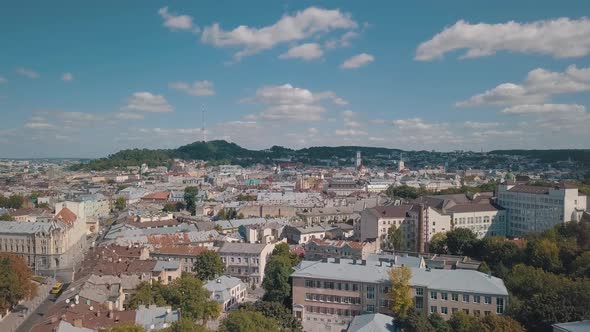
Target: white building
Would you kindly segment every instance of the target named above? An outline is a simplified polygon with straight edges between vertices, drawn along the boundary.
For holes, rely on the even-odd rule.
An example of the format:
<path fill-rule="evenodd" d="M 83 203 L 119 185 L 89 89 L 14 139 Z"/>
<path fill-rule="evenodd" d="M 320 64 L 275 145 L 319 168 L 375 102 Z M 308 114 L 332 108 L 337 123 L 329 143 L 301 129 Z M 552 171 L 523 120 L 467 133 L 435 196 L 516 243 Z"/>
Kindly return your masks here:
<path fill-rule="evenodd" d="M 207 282 L 204 286 L 211 294 L 211 298 L 220 304 L 225 312 L 236 307 L 245 300 L 247 289 L 247 285 L 238 278 L 234 277 L 229 277 L 224 275 L 214 280 Z"/>
<path fill-rule="evenodd" d="M 498 186 L 498 204 L 506 209 L 507 223 L 507 232 L 509 236 L 519 236 L 531 232 L 539 232 L 550 228 L 557 224 L 563 223 L 569 221 L 579 221 L 583 213 L 587 208 L 586 196 L 580 194 L 577 188 L 569 185 L 560 185 L 553 187 L 547 187 L 524 185 L 502 184 Z"/>
<path fill-rule="evenodd" d="M 225 242 L 218 252 L 222 260 L 226 267 L 226 273 L 233 277 L 237 277 L 248 284 L 260 286 L 263 280 L 265 267 L 274 249 L 274 244 L 231 243 Z"/>

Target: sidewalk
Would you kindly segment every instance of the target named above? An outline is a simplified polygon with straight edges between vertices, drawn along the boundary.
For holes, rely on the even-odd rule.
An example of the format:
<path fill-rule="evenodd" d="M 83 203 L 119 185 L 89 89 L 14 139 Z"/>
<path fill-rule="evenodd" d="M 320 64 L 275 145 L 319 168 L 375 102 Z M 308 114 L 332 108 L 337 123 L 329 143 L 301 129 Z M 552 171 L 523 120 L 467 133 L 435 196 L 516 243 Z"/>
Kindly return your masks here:
<path fill-rule="evenodd" d="M 35 310 L 49 295 L 49 293 L 54 283 L 53 279 L 48 279 L 46 284 L 42 284 L 38 286 L 37 296 L 30 300 L 22 302 L 19 306 L 29 309 L 25 312 L 21 311 L 17 312 L 12 312 L 7 315 L 0 323 L 0 331 L 5 332 L 14 332 Z"/>

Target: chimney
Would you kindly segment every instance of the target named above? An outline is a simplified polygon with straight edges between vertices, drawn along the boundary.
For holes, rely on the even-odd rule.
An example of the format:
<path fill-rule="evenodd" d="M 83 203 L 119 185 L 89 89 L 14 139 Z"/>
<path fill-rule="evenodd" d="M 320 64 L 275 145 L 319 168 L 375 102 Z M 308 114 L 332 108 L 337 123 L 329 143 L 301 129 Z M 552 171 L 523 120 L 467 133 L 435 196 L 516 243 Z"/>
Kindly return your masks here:
<path fill-rule="evenodd" d="M 82 326 L 82 319 L 80 318 L 76 318 L 73 323 L 74 327 L 76 327 L 81 328 Z"/>
<path fill-rule="evenodd" d="M 101 313 L 100 310 L 96 312 L 96 317 L 101 317 Z"/>
<path fill-rule="evenodd" d="M 108 318 L 111 319 L 113 318 L 113 311 L 109 311 L 107 315 Z"/>

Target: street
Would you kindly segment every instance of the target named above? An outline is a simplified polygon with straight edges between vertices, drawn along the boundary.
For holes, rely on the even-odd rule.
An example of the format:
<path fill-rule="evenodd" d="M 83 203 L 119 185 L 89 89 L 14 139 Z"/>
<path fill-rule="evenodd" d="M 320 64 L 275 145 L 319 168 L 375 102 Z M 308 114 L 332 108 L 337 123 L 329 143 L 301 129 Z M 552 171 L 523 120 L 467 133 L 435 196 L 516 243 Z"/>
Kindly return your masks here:
<path fill-rule="evenodd" d="M 54 303 L 53 300 L 55 300 L 57 296 L 52 294 L 46 298 L 37 308 L 16 330 L 16 332 L 29 332 L 35 324 L 37 324 L 43 320 L 43 316 L 47 311 Z"/>

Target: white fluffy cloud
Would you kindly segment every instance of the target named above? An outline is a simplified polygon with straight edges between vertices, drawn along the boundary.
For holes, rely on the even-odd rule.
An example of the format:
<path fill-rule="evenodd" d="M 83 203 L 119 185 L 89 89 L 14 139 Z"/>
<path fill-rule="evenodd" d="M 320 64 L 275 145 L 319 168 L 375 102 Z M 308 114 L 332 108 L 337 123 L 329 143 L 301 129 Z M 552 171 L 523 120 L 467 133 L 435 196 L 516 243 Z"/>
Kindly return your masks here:
<path fill-rule="evenodd" d="M 144 119 L 144 115 L 140 113 L 128 112 L 121 112 L 116 114 L 115 113 L 115 118 L 123 120 L 139 120 Z"/>
<path fill-rule="evenodd" d="M 357 27 L 357 23 L 352 19 L 350 14 L 344 13 L 337 9 L 333 10 L 329 10 L 315 7 L 310 7 L 293 15 L 285 15 L 274 24 L 260 28 L 256 28 L 243 25 L 237 27 L 229 31 L 223 30 L 217 22 L 211 26 L 204 28 L 201 38 L 201 42 L 213 45 L 217 47 L 231 47 L 240 49 L 235 55 L 236 59 L 255 54 L 261 51 L 272 48 L 279 44 L 300 41 L 320 34 L 339 29 L 353 29 Z"/>
<path fill-rule="evenodd" d="M 29 69 L 21 67 L 17 67 L 15 71 L 19 74 L 26 77 L 33 79 L 36 79 L 40 77 L 40 76 L 36 71 Z"/>
<path fill-rule="evenodd" d="M 486 129 L 498 127 L 500 124 L 496 122 L 477 122 L 467 121 L 463 124 L 465 128 L 474 129 Z"/>
<path fill-rule="evenodd" d="M 346 60 L 342 63 L 340 67 L 344 69 L 353 69 L 361 67 L 373 61 L 374 61 L 374 57 L 371 55 L 366 53 L 362 53 L 357 55 L 356 55 Z"/>
<path fill-rule="evenodd" d="M 586 112 L 586 108 L 584 106 L 575 104 L 524 104 L 522 105 L 518 105 L 506 108 L 501 111 L 501 113 L 508 114 L 516 114 L 520 115 L 529 114 L 545 114 L 568 113 L 577 113 L 581 114 Z"/>
<path fill-rule="evenodd" d="M 353 129 L 338 129 L 340 130 L 336 130 L 335 133 L 338 136 L 348 136 L 352 137 L 359 136 L 365 136 L 369 134 L 365 131 Z"/>
<path fill-rule="evenodd" d="M 445 53 L 460 49 L 467 49 L 466 53 L 461 57 L 466 58 L 472 58 L 492 55 L 499 51 L 508 51 L 522 53 L 544 54 L 558 58 L 581 57 L 590 54 L 590 20 L 585 17 L 576 20 L 563 17 L 551 20 L 544 20 L 527 23 L 510 22 L 495 24 L 480 23 L 474 24 L 461 20 L 437 34 L 431 39 L 420 44 L 417 49 L 415 59 L 422 61 L 428 61 L 442 57 Z"/>
<path fill-rule="evenodd" d="M 137 111 L 155 113 L 162 113 L 173 112 L 173 108 L 167 101 L 164 96 L 160 95 L 155 95 L 149 92 L 135 92 L 128 100 L 127 105 L 121 108 L 121 110 L 126 111 Z"/>
<path fill-rule="evenodd" d="M 177 15 L 169 12 L 168 7 L 164 7 L 159 9 L 158 13 L 164 20 L 163 26 L 164 26 L 174 31 L 179 30 L 193 30 L 198 31 L 198 29 L 193 23 L 193 17 L 186 15 Z"/>
<path fill-rule="evenodd" d="M 410 118 L 406 119 L 398 119 L 393 121 L 393 125 L 397 128 L 401 130 L 425 130 L 434 128 L 434 127 L 438 125 L 424 122 L 421 118 Z"/>
<path fill-rule="evenodd" d="M 196 96 L 210 96 L 215 94 L 214 88 L 214 84 L 212 82 L 205 80 L 201 81 L 196 81 L 191 84 L 183 82 L 170 83 L 170 87 L 177 90 L 183 91 L 191 95 Z"/>
<path fill-rule="evenodd" d="M 289 84 L 275 86 L 265 86 L 258 89 L 255 96 L 244 100 L 246 102 L 264 104 L 267 108 L 255 116 L 268 120 L 287 120 L 316 121 L 320 120 L 322 115 L 327 109 L 320 103 L 324 101 L 329 101 L 333 104 L 340 105 L 346 105 L 346 101 L 331 91 L 317 92 L 313 92 L 307 89 L 295 87 Z"/>
<path fill-rule="evenodd" d="M 489 90 L 471 97 L 467 100 L 459 102 L 456 105 L 460 107 L 465 107 L 483 105 L 507 105 L 530 104 L 538 104 L 547 101 L 552 95 L 590 91 L 590 68 L 578 68 L 574 65 L 570 65 L 564 72 L 554 72 L 539 68 L 530 71 L 522 84 L 507 83 L 503 83 Z"/>
<path fill-rule="evenodd" d="M 347 32 L 343 34 L 340 38 L 336 39 L 331 39 L 325 42 L 325 47 L 329 49 L 331 49 L 339 47 L 347 47 L 351 45 L 351 41 L 359 36 L 359 33 L 355 31 L 347 31 Z"/>
<path fill-rule="evenodd" d="M 73 74 L 68 72 L 67 72 L 63 74 L 62 75 L 61 79 L 66 82 L 74 80 Z"/>
<path fill-rule="evenodd" d="M 291 48 L 285 53 L 281 54 L 278 58 L 284 59 L 288 59 L 299 58 L 307 61 L 317 59 L 322 57 L 324 53 L 321 47 L 318 43 L 308 43 L 300 45 Z"/>

